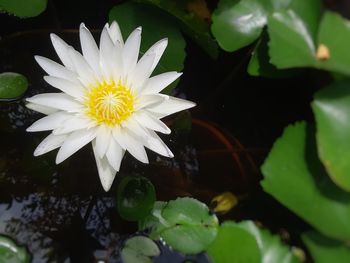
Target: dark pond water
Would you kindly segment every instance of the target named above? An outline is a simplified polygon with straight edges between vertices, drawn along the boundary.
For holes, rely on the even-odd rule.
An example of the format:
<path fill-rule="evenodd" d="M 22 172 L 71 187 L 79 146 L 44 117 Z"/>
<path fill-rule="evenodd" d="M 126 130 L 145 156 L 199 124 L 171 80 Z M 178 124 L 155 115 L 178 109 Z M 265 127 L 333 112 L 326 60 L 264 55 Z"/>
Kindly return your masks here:
<path fill-rule="evenodd" d="M 47 133 L 26 133 L 24 129 L 41 116 L 25 108 L 23 100 L 0 103 L 0 233 L 9 236 L 29 249 L 33 256 L 33 262 L 97 262 L 101 260 L 108 262 L 120 262 L 119 253 L 123 240 L 137 230 L 136 225 L 122 220 L 115 209 L 116 187 L 121 177 L 128 175 L 142 175 L 150 179 L 156 187 L 158 200 L 174 199 L 178 196 L 192 196 L 208 204 L 215 195 L 228 190 L 240 197 L 239 205 L 220 219 L 253 219 L 261 222 L 273 231 L 281 234 L 284 239 L 292 244 L 300 244 L 297 235 L 308 226 L 267 195 L 262 192 L 259 186 L 259 167 L 276 137 L 280 135 L 284 126 L 293 121 L 312 118 L 309 106 L 313 93 L 321 83 L 327 82 L 327 76 L 311 71 L 307 71 L 292 79 L 282 80 L 273 80 L 249 77 L 245 72 L 249 49 L 233 54 L 221 54 L 217 61 L 210 60 L 194 43 L 189 42 L 187 48 L 188 57 L 186 61 L 184 77 L 174 95 L 185 96 L 199 104 L 192 112 L 193 118 L 191 132 L 176 131 L 177 124 L 184 116 L 177 115 L 166 120 L 175 132 L 163 138 L 174 152 L 176 158 L 169 160 L 148 152 L 151 161 L 149 165 L 142 165 L 127 155 L 123 161 L 122 168 L 111 190 L 107 194 L 103 191 L 98 178 L 91 148 L 86 147 L 58 166 L 54 165 L 55 151 L 35 159 L 32 152 Z M 4 37 L 0 43 L 0 71 L 17 71 L 28 77 L 30 84 L 27 96 L 52 90 L 42 79 L 43 72 L 35 62 L 33 56 L 39 54 L 56 60 L 49 38 L 50 30 L 37 30 Z M 154 262 L 183 262 L 186 258 L 163 247 L 161 256 Z M 56 32 L 67 41 L 78 48 L 78 34 L 74 31 Z M 7 33 L 22 27 L 9 18 L 10 27 L 2 31 Z M 50 21 L 50 25 L 57 28 L 57 20 L 49 18 L 51 11 L 38 21 Z M 198 255 L 193 262 L 207 262 L 205 255 Z M 101 10 L 97 10 L 98 21 L 107 16 Z M 78 25 L 80 18 L 75 16 L 71 23 Z M 58 20 L 62 27 L 66 27 L 65 22 Z M 97 18 L 88 18 L 94 22 Z M 37 23 L 32 20 L 29 25 Z"/>

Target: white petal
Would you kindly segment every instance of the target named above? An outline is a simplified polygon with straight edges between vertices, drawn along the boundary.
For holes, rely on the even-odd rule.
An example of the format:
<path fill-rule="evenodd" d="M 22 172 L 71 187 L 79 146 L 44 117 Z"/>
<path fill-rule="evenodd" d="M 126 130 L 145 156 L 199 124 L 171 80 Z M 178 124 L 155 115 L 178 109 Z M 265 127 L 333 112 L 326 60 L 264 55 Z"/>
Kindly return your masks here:
<path fill-rule="evenodd" d="M 137 112 L 133 115 L 133 117 L 141 126 L 166 134 L 170 134 L 171 132 L 171 130 L 161 121 L 155 117 L 150 113 L 146 111 L 141 110 Z"/>
<path fill-rule="evenodd" d="M 93 146 L 93 150 L 97 166 L 98 172 L 102 186 L 105 191 L 108 191 L 112 185 L 113 182 L 117 171 L 110 165 L 106 157 L 102 158 L 103 159 L 99 158 L 96 150 L 95 139 L 92 143 Z"/>
<path fill-rule="evenodd" d="M 153 62 L 155 58 L 155 54 L 149 54 L 148 56 L 144 55 L 137 64 L 135 68 L 131 74 L 129 78 L 130 78 L 130 83 L 131 87 L 135 92 L 136 93 L 141 90 L 142 86 L 145 82 L 150 76 L 152 72 L 152 68 Z"/>
<path fill-rule="evenodd" d="M 186 100 L 173 97 L 169 96 L 169 98 L 162 103 L 154 106 L 149 107 L 146 109 L 154 113 L 155 113 L 158 118 L 162 118 L 171 114 L 187 109 L 191 108 L 197 105 L 196 104 L 196 103 Z"/>
<path fill-rule="evenodd" d="M 98 79 L 93 70 L 82 55 L 78 52 L 73 49 L 69 49 L 69 54 L 73 62 L 75 69 L 78 74 L 78 79 L 87 87 L 94 85 L 98 82 Z"/>
<path fill-rule="evenodd" d="M 171 151 L 167 146 L 155 132 L 151 131 L 150 132 L 150 136 L 145 142 L 144 140 L 144 145 L 148 148 L 157 153 L 163 156 L 170 157 L 170 158 L 174 157 L 173 153 Z"/>
<path fill-rule="evenodd" d="M 96 149 L 99 157 L 102 158 L 105 154 L 107 150 L 110 143 L 111 137 L 112 137 L 110 128 L 108 128 L 104 125 L 102 125 L 98 127 L 96 141 Z"/>
<path fill-rule="evenodd" d="M 79 34 L 80 32 L 80 39 L 82 50 L 83 55 L 85 59 L 98 76 L 99 75 L 100 75 L 99 52 L 99 51 L 95 41 L 92 35 L 89 30 L 85 27 L 84 23 L 82 23 L 81 22 Z"/>
<path fill-rule="evenodd" d="M 149 135 L 148 130 L 143 127 L 132 117 L 130 117 L 130 118 L 122 123 L 122 126 L 130 130 L 136 135 L 140 137 L 147 138 Z"/>
<path fill-rule="evenodd" d="M 107 149 L 106 156 L 111 166 L 117 171 L 119 171 L 121 163 L 122 160 L 125 152 L 119 144 L 113 139 L 111 139 L 108 150 Z"/>
<path fill-rule="evenodd" d="M 114 46 L 112 41 L 108 33 L 108 25 L 107 23 L 101 34 L 100 41 L 100 57 L 101 73 L 103 74 L 104 78 L 110 82 L 112 77 L 112 67 L 113 61 L 111 57 L 112 52 L 114 52 Z"/>
<path fill-rule="evenodd" d="M 49 107 L 40 105 L 33 103 L 28 103 L 27 102 L 26 107 L 30 109 L 46 115 L 48 115 L 56 112 L 59 110 Z"/>
<path fill-rule="evenodd" d="M 179 73 L 174 71 L 172 72 L 168 72 L 157 75 L 150 78 L 145 84 L 142 90 L 142 94 L 157 94 L 182 75 L 182 73 Z"/>
<path fill-rule="evenodd" d="M 151 68 L 151 72 L 153 72 L 153 71 L 157 65 L 166 48 L 168 43 L 168 39 L 166 38 L 157 42 L 148 49 L 144 55 L 145 56 L 149 55 L 150 54 L 154 54 L 155 56 L 155 60 L 154 58 L 153 64 Z"/>
<path fill-rule="evenodd" d="M 159 94 L 155 94 L 153 95 L 145 95 L 138 98 L 135 104 L 136 111 L 140 110 L 140 109 L 149 107 L 153 107 L 159 104 L 163 104 L 164 101 L 168 99 L 168 96 Z"/>
<path fill-rule="evenodd" d="M 55 50 L 60 59 L 64 65 L 66 67 L 71 70 L 74 70 L 74 67 L 72 62 L 68 53 L 68 49 L 72 47 L 65 43 L 61 38 L 54 34 L 50 34 L 50 37 Z"/>
<path fill-rule="evenodd" d="M 133 137 L 130 131 L 125 128 L 117 127 L 113 129 L 113 136 L 114 138 L 122 148 L 126 150 L 137 159 L 142 162 L 144 163 L 148 163 L 148 159 L 147 154 L 142 144 L 138 140 Z"/>
<path fill-rule="evenodd" d="M 114 20 L 108 29 L 108 32 L 114 44 L 116 44 L 118 42 L 122 44 L 122 46 L 124 42 L 123 39 L 118 23 L 115 21 Z"/>
<path fill-rule="evenodd" d="M 32 97 L 25 99 L 29 102 L 52 108 L 54 108 L 70 112 L 78 112 L 81 110 L 82 106 L 81 104 L 73 100 L 69 95 L 62 93 L 42 93 L 44 94 L 39 94 Z"/>
<path fill-rule="evenodd" d="M 119 82 L 121 78 L 124 74 L 123 62 L 122 57 L 122 48 L 118 42 L 114 47 L 110 55 L 110 57 L 112 61 L 111 65 L 113 78 L 115 82 L 115 83 L 119 83 Z"/>
<path fill-rule="evenodd" d="M 91 120 L 87 118 L 72 116 L 71 118 L 67 119 L 63 122 L 61 123 L 60 127 L 59 127 L 54 130 L 53 129 L 53 134 L 57 135 L 61 134 L 65 134 L 70 133 L 77 130 L 86 129 L 92 128 L 94 126 L 94 122 Z"/>
<path fill-rule="evenodd" d="M 76 131 L 70 134 L 66 139 L 58 152 L 56 159 L 56 164 L 58 164 L 62 162 L 72 155 L 84 146 L 90 142 L 96 137 L 96 133 L 95 129 L 91 129 L 87 130 L 86 129 L 82 130 Z"/>
<path fill-rule="evenodd" d="M 84 97 L 85 91 L 83 86 L 81 86 L 81 84 L 74 83 L 70 81 L 63 79 L 55 77 L 49 76 L 44 76 L 44 80 L 49 84 L 54 87 L 71 96 L 78 99 L 82 99 Z"/>
<path fill-rule="evenodd" d="M 66 135 L 55 135 L 51 134 L 45 138 L 37 147 L 34 152 L 34 156 L 38 156 L 44 154 L 53 150 L 61 146 L 67 137 Z"/>
<path fill-rule="evenodd" d="M 40 66 L 50 75 L 56 77 L 58 77 L 64 79 L 69 80 L 72 82 L 79 83 L 77 76 L 75 73 L 71 71 L 59 64 L 47 58 L 39 56 L 35 56 L 35 59 Z"/>
<path fill-rule="evenodd" d="M 138 27 L 132 32 L 126 41 L 124 46 L 123 49 L 123 55 L 122 60 L 123 58 L 123 64 L 124 72 L 129 72 L 133 70 L 136 65 L 137 60 L 138 58 L 141 40 L 141 27 Z"/>
<path fill-rule="evenodd" d="M 70 115 L 65 112 L 60 111 L 47 116 L 40 119 L 35 122 L 29 127 L 25 130 L 28 132 L 33 132 L 51 130 L 55 129 L 60 126 L 62 122 L 71 117 L 71 115 Z"/>

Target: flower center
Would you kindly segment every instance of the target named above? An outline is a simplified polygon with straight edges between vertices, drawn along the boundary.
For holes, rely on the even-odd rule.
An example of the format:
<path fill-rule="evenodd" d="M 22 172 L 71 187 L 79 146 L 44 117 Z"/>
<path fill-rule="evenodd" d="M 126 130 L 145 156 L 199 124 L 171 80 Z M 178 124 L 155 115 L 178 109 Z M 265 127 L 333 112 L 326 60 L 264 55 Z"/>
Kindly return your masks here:
<path fill-rule="evenodd" d="M 86 95 L 86 99 L 84 103 L 87 108 L 86 113 L 89 117 L 95 120 L 99 124 L 103 123 L 111 126 L 120 124 L 124 121 L 129 118 L 134 111 L 134 96 L 130 90 L 130 89 L 126 87 L 121 84 L 116 84 L 114 83 L 110 84 L 103 82 L 96 86 L 89 89 Z"/>

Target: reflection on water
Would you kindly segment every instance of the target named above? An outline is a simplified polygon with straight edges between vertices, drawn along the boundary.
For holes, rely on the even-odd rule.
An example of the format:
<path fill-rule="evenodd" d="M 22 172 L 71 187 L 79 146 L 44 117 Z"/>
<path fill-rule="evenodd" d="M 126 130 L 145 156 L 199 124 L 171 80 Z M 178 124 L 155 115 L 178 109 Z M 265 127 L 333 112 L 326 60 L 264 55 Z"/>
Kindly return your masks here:
<path fill-rule="evenodd" d="M 97 262 L 101 260 L 107 262 L 120 262 L 119 251 L 124 239 L 136 232 L 136 224 L 127 223 L 120 218 L 115 207 L 116 186 L 121 177 L 127 175 L 142 175 L 149 178 L 155 184 L 158 200 L 174 199 L 178 196 L 192 196 L 209 203 L 212 198 L 221 192 L 228 191 L 243 195 L 249 192 L 251 185 L 256 185 L 256 167 L 239 143 L 214 126 L 206 122 L 194 120 L 191 134 L 187 133 L 188 127 L 182 123 L 173 119 L 168 120 L 169 125 L 180 128 L 164 139 L 175 154 L 175 159 L 168 159 L 149 152 L 150 164 L 145 165 L 136 161 L 127 154 L 124 159 L 121 170 L 111 190 L 106 194 L 100 185 L 91 147 L 86 147 L 58 166 L 55 165 L 55 151 L 39 157 L 33 157 L 33 151 L 47 133 L 26 133 L 25 129 L 40 116 L 24 106 L 24 99 L 16 102 L 0 102 L 0 232 L 9 236 L 22 245 L 26 245 L 33 256 L 33 262 Z M 41 55 L 52 57 L 48 32 L 19 35 L 0 42 L 0 70 L 12 70 L 22 73 L 28 77 L 30 86 L 27 96 L 44 92 L 51 92 L 52 88 L 43 82 L 39 66 L 35 65 L 33 57 L 40 50 Z M 175 254 L 167 248 L 161 247 L 162 255 L 155 262 L 182 262 L 186 259 L 179 254 Z M 191 259 L 196 262 L 208 262 L 204 254 Z M 77 40 L 75 33 L 66 33 L 65 39 L 70 38 Z M 27 43 L 25 50 L 22 43 Z"/>

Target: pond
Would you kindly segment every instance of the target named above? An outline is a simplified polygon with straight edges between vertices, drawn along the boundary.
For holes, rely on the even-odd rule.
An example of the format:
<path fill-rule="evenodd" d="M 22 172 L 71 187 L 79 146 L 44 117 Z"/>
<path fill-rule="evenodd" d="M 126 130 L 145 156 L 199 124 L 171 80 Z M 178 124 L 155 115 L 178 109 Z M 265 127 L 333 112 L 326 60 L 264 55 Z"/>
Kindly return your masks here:
<path fill-rule="evenodd" d="M 128 176 L 137 177 L 142 176 L 150 180 L 155 188 L 157 201 L 167 201 L 182 197 L 193 197 L 213 208 L 213 198 L 228 191 L 238 198 L 238 204 L 226 213 L 217 214 L 219 220 L 252 220 L 278 234 L 286 244 L 305 249 L 299 234 L 313 228 L 263 191 L 259 183 L 262 178 L 260 167 L 267 156 L 276 138 L 280 136 L 284 127 L 290 123 L 300 120 L 310 121 L 313 117 L 310 105 L 314 93 L 320 86 L 330 82 L 331 77 L 323 72 L 309 69 L 293 74 L 288 78 L 273 79 L 249 76 L 246 71 L 251 52 L 251 46 L 234 53 L 220 52 L 218 59 L 213 60 L 195 43 L 186 37 L 186 57 L 183 75 L 179 84 L 172 92 L 173 96 L 189 99 L 197 103 L 196 108 L 169 116 L 163 120 L 174 131 L 169 135 L 160 136 L 176 156 L 172 160 L 147 150 L 150 162 L 146 166 L 127 153 L 110 191 L 106 192 L 101 187 L 91 146 L 85 147 L 59 165 L 54 164 L 57 150 L 35 158 L 32 152 L 48 133 L 27 133 L 26 128 L 43 116 L 25 107 L 25 98 L 44 92 L 56 92 L 43 78 L 44 73 L 34 60 L 34 54 L 57 60 L 48 35 L 53 32 L 80 51 L 78 30 L 65 28 L 77 28 L 78 23 L 90 14 L 97 15 L 89 19 L 94 37 L 98 39 L 109 9 L 114 3 L 107 2 L 100 5 L 94 0 L 79 14 L 72 12 L 73 8 L 64 15 L 60 14 L 65 10 L 60 1 L 52 1 L 46 13 L 25 25 L 13 17 L 1 18 L 2 25 L 9 25 L 0 31 L 3 35 L 0 42 L 0 72 L 13 71 L 27 76 L 29 83 L 28 91 L 19 100 L 0 101 L 0 232 L 31 252 L 32 262 L 122 262 L 120 252 L 126 240 L 138 233 L 137 223 L 124 220 L 117 210 L 117 188 L 122 179 Z M 162 253 L 153 262 L 211 262 L 205 253 L 189 256 L 174 251 L 161 241 L 156 241 Z M 98 5 L 97 14 L 93 13 Z"/>

